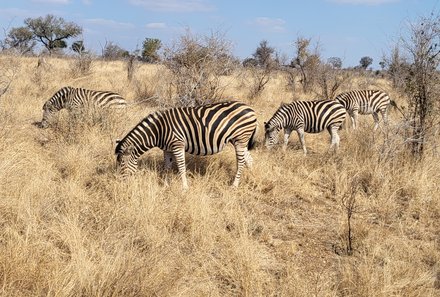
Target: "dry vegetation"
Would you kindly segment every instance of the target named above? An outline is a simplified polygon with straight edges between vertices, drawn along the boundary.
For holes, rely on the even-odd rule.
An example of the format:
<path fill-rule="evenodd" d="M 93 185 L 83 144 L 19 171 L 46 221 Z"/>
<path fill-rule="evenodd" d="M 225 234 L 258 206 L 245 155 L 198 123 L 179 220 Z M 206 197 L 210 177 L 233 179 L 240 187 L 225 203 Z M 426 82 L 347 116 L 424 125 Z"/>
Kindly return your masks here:
<path fill-rule="evenodd" d="M 328 134 L 305 135 L 311 153 L 304 158 L 295 134 L 287 151 L 276 149 L 269 152 L 259 145 L 253 153 L 254 167 L 251 171 L 245 169 L 240 189 L 232 189 L 230 185 L 236 165 L 232 147 L 221 154 L 209 157 L 188 157 L 190 190 L 183 193 L 176 172 L 167 175 L 161 170 L 162 154 L 156 150 L 143 156 L 138 174 L 124 181 L 115 176 L 114 140 L 121 137 L 142 118 L 156 108 L 157 104 L 137 104 L 118 114 L 73 115 L 62 112 L 52 127 L 46 130 L 39 129 L 31 123 L 41 120 L 43 103 L 59 88 L 66 85 L 119 92 L 131 102 L 137 102 L 144 92 L 146 99 L 163 87 L 159 78 L 165 70 L 153 65 L 140 65 L 128 82 L 125 63 L 92 61 L 92 71 L 84 76 L 72 75 L 72 61 L 48 58 L 37 68 L 37 58 L 20 58 L 18 71 L 8 90 L 0 100 L 0 296 L 363 296 L 438 296 L 440 292 L 440 164 L 437 150 L 438 138 L 431 138 L 423 160 L 413 164 L 404 146 L 404 129 L 399 112 L 391 111 L 390 132 L 372 133 L 373 121 L 371 117 L 362 117 L 360 130 L 341 130 L 341 148 L 338 154 L 327 153 Z M 258 98 L 250 99 L 244 81 L 232 75 L 226 78 L 225 98 L 234 98 L 251 104 L 257 112 L 261 127 L 283 101 L 311 97 L 301 93 L 292 94 L 285 79 L 278 73 Z M 384 80 L 356 77 L 350 80 L 350 87 L 377 87 L 388 91 L 400 106 L 406 103 Z M 259 141 L 263 138 L 263 129 L 259 130 Z M 1 57 L 1 64 L 12 58 Z"/>

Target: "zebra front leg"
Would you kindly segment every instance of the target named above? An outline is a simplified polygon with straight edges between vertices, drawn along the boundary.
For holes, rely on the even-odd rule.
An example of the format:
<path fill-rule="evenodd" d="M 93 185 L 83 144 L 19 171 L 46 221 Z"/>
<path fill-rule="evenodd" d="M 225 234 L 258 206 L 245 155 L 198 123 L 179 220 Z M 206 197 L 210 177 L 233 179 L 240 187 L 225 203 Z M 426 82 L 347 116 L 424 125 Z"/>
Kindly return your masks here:
<path fill-rule="evenodd" d="M 330 133 L 331 138 L 330 151 L 334 146 L 336 152 L 339 148 L 339 146 L 340 138 L 338 134 L 339 126 L 332 126 L 328 128 L 328 132 Z"/>
<path fill-rule="evenodd" d="M 305 156 L 307 153 L 307 151 L 305 143 L 304 134 L 304 130 L 303 128 L 299 128 L 298 130 L 297 128 L 297 132 L 303 151 Z"/>
<path fill-rule="evenodd" d="M 234 179 L 233 186 L 234 187 L 238 187 L 240 180 L 241 174 L 244 166 L 247 162 L 246 161 L 246 157 L 250 158 L 250 154 L 247 150 L 247 144 L 244 144 L 236 142 L 234 145 L 236 153 L 237 165 L 237 171 Z"/>
<path fill-rule="evenodd" d="M 287 148 L 288 143 L 290 135 L 292 131 L 291 129 L 285 128 L 284 131 L 284 135 L 283 150 L 286 150 Z"/>
<path fill-rule="evenodd" d="M 174 156 L 178 168 L 179 174 L 182 180 L 182 185 L 184 190 L 186 190 L 189 188 L 186 176 L 186 169 L 185 156 L 185 152 L 184 147 L 178 147 L 174 148 L 172 153 Z"/>

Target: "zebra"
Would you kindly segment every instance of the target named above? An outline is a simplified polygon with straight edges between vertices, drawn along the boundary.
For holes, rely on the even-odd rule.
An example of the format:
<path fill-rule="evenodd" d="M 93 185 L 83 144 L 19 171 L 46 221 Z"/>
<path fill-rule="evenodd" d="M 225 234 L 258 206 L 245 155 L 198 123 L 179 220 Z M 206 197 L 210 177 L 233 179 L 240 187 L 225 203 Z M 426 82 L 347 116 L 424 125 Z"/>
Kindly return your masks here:
<path fill-rule="evenodd" d="M 81 88 L 77 88 L 66 86 L 57 91 L 49 100 L 44 103 L 43 108 L 43 117 L 39 127 L 47 128 L 49 124 L 49 121 L 53 114 L 64 108 L 68 109 L 70 111 L 83 107 L 90 106 L 95 106 L 105 108 L 109 107 L 122 108 L 126 107 L 127 103 L 125 99 L 117 93 L 106 91 L 101 91 L 89 90 Z"/>
<path fill-rule="evenodd" d="M 339 94 L 336 98 L 345 108 L 350 116 L 352 124 L 354 130 L 358 125 L 358 114 L 372 114 L 375 123 L 374 130 L 376 130 L 379 126 L 379 117 L 378 112 L 382 113 L 382 118 L 385 124 L 388 125 L 388 117 L 387 112 L 389 104 L 397 108 L 395 101 L 391 100 L 387 93 L 379 90 L 354 90 Z"/>
<path fill-rule="evenodd" d="M 188 189 L 188 184 L 186 176 L 185 152 L 202 156 L 216 154 L 223 150 L 227 143 L 232 143 L 235 148 L 237 168 L 233 186 L 238 187 L 243 166 L 252 167 L 252 158 L 249 151 L 254 145 L 257 126 L 255 111 L 243 103 L 235 101 L 221 102 L 193 107 L 178 107 L 152 113 L 147 116 L 132 129 L 122 140 L 118 141 L 115 150 L 118 171 L 124 176 L 136 172 L 139 157 L 151 148 L 158 147 L 164 151 L 164 169 L 170 169 L 174 159 L 177 165 L 184 189 Z"/>
<path fill-rule="evenodd" d="M 342 105 L 336 101 L 332 100 L 317 100 L 315 101 L 297 101 L 287 104 L 282 103 L 280 107 L 271 118 L 269 121 L 264 123 L 265 129 L 265 147 L 270 148 L 277 143 L 279 131 L 284 128 L 284 140 L 283 149 L 286 150 L 290 134 L 294 129 L 297 133 L 305 156 L 307 153 L 304 137 L 304 133 L 318 133 L 327 129 L 331 136 L 331 148 L 335 146 L 338 150 L 340 138 L 337 131 L 339 130 L 346 117 L 346 111 Z"/>

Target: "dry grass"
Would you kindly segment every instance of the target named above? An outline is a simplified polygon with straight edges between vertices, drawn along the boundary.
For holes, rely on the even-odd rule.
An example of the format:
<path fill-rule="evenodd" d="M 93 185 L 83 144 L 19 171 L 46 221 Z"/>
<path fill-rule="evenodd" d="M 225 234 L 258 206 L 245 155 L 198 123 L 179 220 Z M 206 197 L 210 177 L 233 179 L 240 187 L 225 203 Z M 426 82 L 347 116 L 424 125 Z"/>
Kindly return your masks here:
<path fill-rule="evenodd" d="M 176 174 L 166 174 L 161 170 L 162 156 L 160 151 L 152 151 L 143 157 L 138 174 L 124 181 L 115 176 L 114 142 L 155 107 L 135 105 L 120 114 L 72 115 L 62 112 L 51 129 L 40 130 L 31 123 L 41 120 L 43 103 L 60 87 L 69 85 L 93 89 L 106 89 L 118 92 L 134 103 L 138 89 L 127 81 L 124 63 L 94 61 L 92 74 L 72 79 L 69 62 L 47 58 L 44 72 L 36 68 L 37 59 L 22 58 L 20 71 L 8 91 L 0 100 L 0 254 L 0 295 L 5 296 L 354 296 L 438 296 L 440 292 L 440 186 L 440 164 L 438 155 L 429 153 L 421 163 L 412 164 L 403 147 L 397 112 L 391 112 L 392 124 L 388 139 L 383 132 L 372 134 L 372 117 L 362 118 L 361 127 L 357 132 L 341 131 L 341 151 L 336 155 L 327 152 L 328 134 L 305 135 L 310 154 L 304 158 L 294 135 L 287 151 L 276 149 L 269 152 L 259 146 L 253 153 L 254 169 L 245 171 L 239 190 L 230 188 L 236 160 L 232 148 L 212 157 L 188 157 L 190 190 L 183 194 Z M 228 77 L 226 95 L 247 102 L 255 107 L 261 124 L 270 117 L 282 101 L 287 102 L 294 96 L 286 90 L 282 77 L 276 77 L 258 99 L 246 99 L 248 92 L 239 81 L 234 85 Z M 157 68 L 143 64 L 136 72 L 133 81 L 146 83 L 156 75 Z M 347 251 L 347 199 L 352 199 L 351 232 L 352 253 Z M 374 81 L 374 85 L 389 88 L 385 81 Z M 387 89 L 399 103 L 403 103 L 393 91 Z M 305 94 L 294 94 L 298 98 L 307 98 Z M 264 136 L 260 128 L 259 141 Z"/>

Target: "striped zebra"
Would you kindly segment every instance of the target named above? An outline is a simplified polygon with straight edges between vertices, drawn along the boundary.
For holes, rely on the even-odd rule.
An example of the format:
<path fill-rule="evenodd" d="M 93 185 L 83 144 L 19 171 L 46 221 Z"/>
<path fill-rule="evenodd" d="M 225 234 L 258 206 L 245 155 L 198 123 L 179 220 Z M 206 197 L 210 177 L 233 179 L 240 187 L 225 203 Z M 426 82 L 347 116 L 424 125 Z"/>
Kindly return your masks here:
<path fill-rule="evenodd" d="M 170 169 L 174 160 L 176 161 L 179 173 L 181 177 L 184 189 L 188 188 L 186 175 L 185 152 L 195 155 L 210 155 L 218 153 L 223 150 L 227 143 L 232 143 L 235 148 L 237 164 L 237 170 L 233 184 L 236 188 L 239 184 L 243 165 L 252 166 L 252 159 L 248 150 L 253 147 L 257 125 L 257 121 L 254 109 L 242 103 L 233 101 L 193 107 L 174 108 L 162 111 L 158 111 L 147 116 L 128 133 L 122 140 L 117 142 L 115 150 L 118 168 L 123 176 L 133 173 L 137 170 L 137 163 L 140 156 L 151 148 L 158 147 L 164 151 L 164 169 Z"/>
<path fill-rule="evenodd" d="M 338 95 L 335 99 L 338 101 L 344 106 L 351 118 L 352 125 L 354 130 L 358 125 L 358 114 L 366 115 L 367 114 L 372 114 L 375 123 L 374 130 L 376 130 L 379 126 L 379 117 L 378 113 L 381 112 L 383 121 L 387 126 L 388 122 L 388 117 L 387 112 L 389 104 L 397 107 L 395 102 L 391 100 L 388 94 L 382 91 L 378 90 L 352 90 L 354 91 L 345 92 Z"/>
<path fill-rule="evenodd" d="M 268 149 L 278 142 L 278 135 L 280 130 L 284 128 L 284 142 L 283 149 L 286 149 L 290 135 L 293 130 L 297 132 L 304 154 L 307 154 L 307 151 L 304 138 L 304 133 L 318 133 L 327 129 L 331 136 L 331 144 L 330 149 L 334 146 L 339 147 L 339 136 L 337 132 L 344 121 L 346 116 L 346 112 L 343 106 L 335 100 L 321 100 L 317 101 L 297 101 L 287 104 L 282 104 L 269 121 L 264 123 L 265 127 L 265 144 Z"/>
<path fill-rule="evenodd" d="M 126 107 L 127 103 L 125 99 L 117 93 L 106 91 L 97 91 L 80 88 L 75 88 L 69 86 L 59 89 L 43 106 L 43 118 L 40 125 L 43 128 L 47 128 L 49 124 L 49 121 L 53 114 L 64 108 L 68 109 L 70 111 L 83 107 L 89 106 L 93 106 L 105 108 L 110 107 L 121 108 Z"/>

